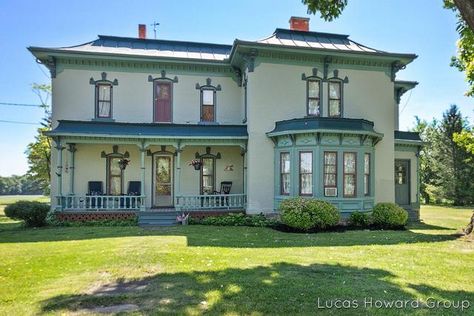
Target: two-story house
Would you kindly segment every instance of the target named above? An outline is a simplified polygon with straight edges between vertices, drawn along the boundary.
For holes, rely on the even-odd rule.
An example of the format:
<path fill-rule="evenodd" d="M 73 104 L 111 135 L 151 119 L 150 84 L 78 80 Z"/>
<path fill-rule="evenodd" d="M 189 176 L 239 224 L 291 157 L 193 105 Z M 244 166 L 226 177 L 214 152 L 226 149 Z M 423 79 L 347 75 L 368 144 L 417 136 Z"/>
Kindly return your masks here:
<path fill-rule="evenodd" d="M 289 29 L 278 29 L 269 37 L 255 41 L 235 40 L 232 45 L 227 45 L 146 38 L 145 26 L 140 24 L 138 38 L 105 36 L 78 46 L 55 48 L 28 47 L 37 60 L 50 69 L 52 80 L 52 111 L 53 129 L 47 134 L 55 141 L 52 153 L 52 207 L 62 214 L 126 214 L 137 211 L 245 210 L 248 214 L 275 211 L 282 199 L 294 196 L 312 197 L 330 201 L 344 214 L 356 211 L 370 211 L 376 202 L 396 202 L 409 210 L 412 218 L 418 218 L 419 201 L 418 152 L 422 142 L 416 133 L 398 131 L 399 100 L 402 94 L 416 86 L 416 82 L 396 80 L 396 73 L 417 58 L 415 54 L 391 53 L 364 46 L 343 35 L 309 31 L 309 18 L 291 17 Z"/>

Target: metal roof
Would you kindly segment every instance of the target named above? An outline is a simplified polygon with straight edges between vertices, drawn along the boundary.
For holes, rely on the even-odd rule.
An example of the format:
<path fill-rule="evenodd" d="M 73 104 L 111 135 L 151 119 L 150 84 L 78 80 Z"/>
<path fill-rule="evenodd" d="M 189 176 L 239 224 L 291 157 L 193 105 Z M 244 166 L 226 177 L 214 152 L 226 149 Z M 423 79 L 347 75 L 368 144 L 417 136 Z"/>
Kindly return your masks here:
<path fill-rule="evenodd" d="M 422 140 L 418 132 L 400 131 L 394 131 L 394 137 L 396 140 L 400 140 L 415 141 L 422 142 Z"/>
<path fill-rule="evenodd" d="M 288 46 L 297 47 L 306 47 L 322 49 L 358 52 L 385 53 L 387 52 L 367 47 L 357 43 L 349 39 L 347 35 L 327 33 L 304 31 L 300 31 L 277 28 L 271 36 L 257 41 L 259 43 Z"/>
<path fill-rule="evenodd" d="M 179 41 L 146 39 L 133 38 L 110 36 L 99 35 L 99 39 L 76 46 L 56 48 L 52 50 L 64 52 L 81 53 L 114 54 L 150 57 L 162 57 L 221 61 L 228 58 L 232 46 L 227 45 Z M 34 50 L 39 48 L 31 47 Z"/>
<path fill-rule="evenodd" d="M 384 135 L 374 131 L 374 123 L 370 121 L 362 119 L 339 118 L 319 117 L 308 117 L 304 118 L 300 118 L 275 122 L 275 128 L 270 132 L 266 134 L 271 137 L 281 135 L 288 134 L 324 131 L 342 131 L 353 132 L 359 134 L 369 134 L 381 137 Z"/>
<path fill-rule="evenodd" d="M 304 31 L 300 31 L 277 28 L 271 36 L 261 40 L 253 41 L 235 40 L 233 45 L 167 40 L 144 39 L 112 36 L 99 35 L 97 40 L 75 46 L 55 48 L 28 47 L 37 58 L 39 53 L 55 54 L 62 53 L 80 54 L 113 55 L 133 57 L 164 58 L 217 62 L 228 62 L 238 45 L 247 45 L 259 47 L 278 48 L 287 48 L 307 50 L 315 52 L 333 52 L 383 56 L 397 59 L 402 58 L 410 61 L 417 57 L 415 54 L 403 54 L 386 52 L 363 45 L 349 39 L 349 35 Z"/>
<path fill-rule="evenodd" d="M 130 123 L 112 122 L 90 121 L 81 121 L 59 120 L 58 126 L 45 134 L 49 136 L 92 136 L 115 137 L 138 138 L 204 138 L 202 137 L 217 139 L 248 139 L 247 128 L 245 125 L 213 125 L 191 124 L 173 124 L 151 123 Z"/>

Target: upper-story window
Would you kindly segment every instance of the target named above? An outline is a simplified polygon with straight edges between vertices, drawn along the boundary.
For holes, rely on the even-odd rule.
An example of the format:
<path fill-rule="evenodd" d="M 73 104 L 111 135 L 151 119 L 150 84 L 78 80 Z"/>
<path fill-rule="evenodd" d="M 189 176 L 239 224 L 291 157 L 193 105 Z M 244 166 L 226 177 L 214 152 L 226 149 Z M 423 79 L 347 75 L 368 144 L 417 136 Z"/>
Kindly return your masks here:
<path fill-rule="evenodd" d="M 102 119 L 112 119 L 113 101 L 113 86 L 118 85 L 118 80 L 116 79 L 112 81 L 107 80 L 107 72 L 102 72 L 100 80 L 94 80 L 91 76 L 90 80 L 90 84 L 95 86 L 95 118 Z"/>
<path fill-rule="evenodd" d="M 166 77 L 166 71 L 162 69 L 160 77 L 154 78 L 150 75 L 148 77 L 148 81 L 153 83 L 153 121 L 159 123 L 171 123 L 173 119 L 173 107 L 172 103 L 173 95 L 173 83 L 178 83 L 178 77 L 170 78 Z"/>
<path fill-rule="evenodd" d="M 206 80 L 206 85 L 201 86 L 198 82 L 196 85 L 196 89 L 200 90 L 200 122 L 216 122 L 216 92 L 221 90 L 221 86 L 219 85 L 216 86 L 212 85 L 212 81 L 209 77 Z"/>
<path fill-rule="evenodd" d="M 107 83 L 101 83 L 96 85 L 96 118 L 112 118 L 112 85 Z"/>
<path fill-rule="evenodd" d="M 331 117 L 341 117 L 342 115 L 342 83 L 339 81 L 331 81 L 328 83 L 329 91 L 328 116 Z"/>
<path fill-rule="evenodd" d="M 318 80 L 311 79 L 307 80 L 307 115 L 310 116 L 320 116 L 320 93 L 321 81 L 319 80 Z"/>

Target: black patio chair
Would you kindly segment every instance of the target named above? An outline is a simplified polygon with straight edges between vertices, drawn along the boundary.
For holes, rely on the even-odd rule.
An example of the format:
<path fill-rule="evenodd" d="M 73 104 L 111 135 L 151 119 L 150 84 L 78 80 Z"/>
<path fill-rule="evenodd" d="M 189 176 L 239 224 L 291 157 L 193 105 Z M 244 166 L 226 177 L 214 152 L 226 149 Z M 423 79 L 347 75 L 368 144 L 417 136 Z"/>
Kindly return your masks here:
<path fill-rule="evenodd" d="M 128 196 L 140 196 L 141 194 L 141 182 L 139 181 L 129 181 L 127 193 Z M 131 205 L 133 209 L 135 206 L 135 199 L 132 199 L 126 198 L 126 207 L 129 208 L 130 208 L 130 202 L 131 200 Z"/>
<path fill-rule="evenodd" d="M 220 191 L 214 191 L 214 194 L 222 194 L 226 195 L 230 194 L 232 186 L 232 181 L 222 181 L 220 184 Z M 225 205 L 229 205 L 229 198 L 227 197 L 221 197 L 220 201 L 220 205 L 224 206 Z"/>
<path fill-rule="evenodd" d="M 88 184 L 88 190 L 86 195 L 89 196 L 100 196 L 104 194 L 103 187 L 103 182 L 101 181 L 89 181 Z M 86 204 L 92 208 L 101 207 L 102 204 L 101 199 L 93 198 L 86 198 Z"/>

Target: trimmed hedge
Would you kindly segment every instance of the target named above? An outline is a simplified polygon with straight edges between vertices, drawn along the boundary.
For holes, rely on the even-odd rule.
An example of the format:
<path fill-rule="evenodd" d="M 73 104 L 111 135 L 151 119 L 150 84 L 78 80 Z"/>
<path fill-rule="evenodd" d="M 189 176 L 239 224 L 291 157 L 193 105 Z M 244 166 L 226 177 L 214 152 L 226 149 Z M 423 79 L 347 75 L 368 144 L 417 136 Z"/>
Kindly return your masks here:
<path fill-rule="evenodd" d="M 349 225 L 356 227 L 362 228 L 369 227 L 371 224 L 371 219 L 370 214 L 357 211 L 352 213 L 351 212 L 349 219 Z"/>
<path fill-rule="evenodd" d="M 50 209 L 50 205 L 48 204 L 35 201 L 26 201 L 22 200 L 6 206 L 4 211 L 6 216 L 12 219 L 17 220 L 23 220 L 26 227 L 40 227 L 46 225 L 46 218 L 48 213 Z"/>
<path fill-rule="evenodd" d="M 381 228 L 396 229 L 402 228 L 407 224 L 408 218 L 408 213 L 406 210 L 394 203 L 383 202 L 385 203 L 379 203 L 375 205 L 372 211 L 372 220 L 374 225 Z"/>
<path fill-rule="evenodd" d="M 275 221 L 267 218 L 263 214 L 255 215 L 248 215 L 241 213 L 237 213 L 235 214 L 231 214 L 219 216 L 212 216 L 206 217 L 202 219 L 195 219 L 190 217 L 189 224 L 211 225 L 218 226 L 242 226 L 263 227 L 267 227 L 275 225 Z"/>
<path fill-rule="evenodd" d="M 281 219 L 282 223 L 292 228 L 305 231 L 316 230 L 323 230 L 338 225 L 340 218 L 340 214 L 336 207 L 329 202 L 313 199 L 307 199 L 298 197 L 284 200 L 280 203 Z"/>

